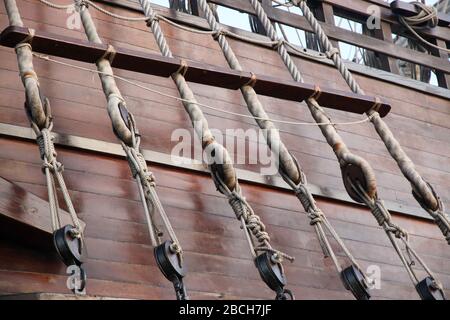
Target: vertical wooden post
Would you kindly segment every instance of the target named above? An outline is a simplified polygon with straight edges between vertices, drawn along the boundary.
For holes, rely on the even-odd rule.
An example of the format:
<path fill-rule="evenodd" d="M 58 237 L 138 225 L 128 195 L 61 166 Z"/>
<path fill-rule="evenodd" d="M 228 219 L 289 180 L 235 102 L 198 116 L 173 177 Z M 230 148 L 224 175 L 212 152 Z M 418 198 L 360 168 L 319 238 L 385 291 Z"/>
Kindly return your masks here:
<path fill-rule="evenodd" d="M 438 71 L 436 72 L 439 86 L 442 87 L 450 89 L 450 74 L 446 73 L 442 71 Z M 448 63 L 449 63 L 449 57 L 448 53 L 441 50 L 435 50 L 438 51 L 438 55 L 443 59 L 443 64 Z M 446 43 L 445 41 L 440 39 L 435 39 L 435 44 L 441 47 L 446 48 L 447 48 Z"/>
<path fill-rule="evenodd" d="M 393 43 L 392 34 L 391 24 L 385 21 L 381 21 L 380 25 L 381 29 L 376 29 L 374 33 L 375 37 L 376 37 L 384 41 L 391 43 Z M 383 56 L 380 58 L 384 69 L 391 72 L 392 73 L 399 74 L 399 70 L 396 62 L 396 58 L 395 58 L 388 56 Z"/>
<path fill-rule="evenodd" d="M 190 2 L 191 9 L 192 11 L 192 15 L 199 16 L 200 8 L 199 10 L 198 1 L 196 0 L 189 0 Z"/>
<path fill-rule="evenodd" d="M 325 2 L 321 2 L 321 9 L 322 17 L 324 22 L 330 25 L 335 25 L 334 14 L 333 6 L 330 4 Z M 339 46 L 338 41 L 331 39 L 330 40 L 333 46 L 334 47 L 339 49 Z"/>

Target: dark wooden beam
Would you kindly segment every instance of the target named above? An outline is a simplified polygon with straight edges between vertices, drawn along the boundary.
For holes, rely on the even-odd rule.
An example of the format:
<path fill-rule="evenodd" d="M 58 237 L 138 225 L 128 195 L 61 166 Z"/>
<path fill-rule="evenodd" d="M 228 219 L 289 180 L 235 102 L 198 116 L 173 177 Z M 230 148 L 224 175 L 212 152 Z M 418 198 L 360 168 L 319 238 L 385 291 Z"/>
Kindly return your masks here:
<path fill-rule="evenodd" d="M 107 44 L 99 44 L 46 32 L 36 31 L 32 44 L 35 52 L 56 56 L 89 63 L 94 63 L 103 56 L 107 48 Z M 179 69 L 183 62 L 177 58 L 167 58 L 156 54 L 122 48 L 115 48 L 116 53 L 112 66 L 118 68 L 157 76 L 168 77 Z M 188 66 L 185 76 L 187 81 L 229 89 L 237 90 L 252 79 L 252 72 L 240 72 L 227 68 L 223 68 L 193 61 L 187 61 Z M 308 98 L 315 92 L 314 85 L 299 83 L 294 81 L 279 79 L 261 75 L 257 75 L 255 89 L 258 94 L 293 101 L 302 101 Z M 372 108 L 376 97 L 355 94 L 348 92 L 323 87 L 319 102 L 324 107 L 362 114 Z M 0 44 L 9 47 L 14 47 L 19 43 L 25 40 L 29 33 L 28 28 L 10 26 L 3 31 L 0 36 Z M 383 102 L 380 108 L 380 116 L 386 116 L 390 110 L 390 105 Z"/>
<path fill-rule="evenodd" d="M 53 250 L 53 232 L 51 226 L 51 222 L 48 202 L 41 199 L 35 195 L 28 192 L 20 186 L 0 177 L 0 237 L 6 239 L 29 246 Z M 69 213 L 60 209 L 62 225 L 71 224 L 71 219 Z M 83 229 L 85 224 L 82 222 Z"/>

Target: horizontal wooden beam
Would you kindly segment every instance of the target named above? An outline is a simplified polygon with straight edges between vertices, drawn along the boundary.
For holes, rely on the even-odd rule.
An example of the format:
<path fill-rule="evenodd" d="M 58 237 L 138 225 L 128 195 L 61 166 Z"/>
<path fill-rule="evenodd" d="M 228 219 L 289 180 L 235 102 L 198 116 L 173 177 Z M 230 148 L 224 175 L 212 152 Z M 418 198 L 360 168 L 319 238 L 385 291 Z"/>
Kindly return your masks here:
<path fill-rule="evenodd" d="M 360 16 L 368 16 L 367 10 L 369 6 L 375 6 L 379 11 L 381 20 L 387 22 L 391 24 L 393 30 L 403 28 L 398 21 L 397 17 L 392 11 L 390 7 L 388 2 L 384 0 L 357 0 L 359 1 L 351 0 L 317 0 L 331 4 L 334 8 L 343 10 L 350 13 L 354 13 Z M 450 34 L 446 27 L 439 26 L 435 28 L 421 30 L 426 36 L 440 38 L 440 39 L 450 41 Z"/>
<path fill-rule="evenodd" d="M 32 41 L 33 51 L 89 63 L 94 63 L 104 56 L 107 49 L 107 44 L 99 44 L 46 32 L 36 31 Z M 163 77 L 168 77 L 178 70 L 184 62 L 177 58 L 168 58 L 156 54 L 122 48 L 115 48 L 116 54 L 111 66 L 121 69 Z M 188 67 L 185 76 L 187 81 L 229 89 L 236 90 L 250 82 L 253 74 L 249 72 L 232 70 L 228 68 L 223 68 L 193 61 L 187 61 Z M 315 85 L 301 83 L 290 80 L 285 80 L 262 75 L 256 75 L 257 80 L 254 86 L 256 93 L 263 95 L 293 101 L 302 102 L 315 92 Z M 320 97 L 317 101 L 324 107 L 355 113 L 363 114 L 373 108 L 376 97 L 360 95 L 345 91 L 322 87 Z M 0 34 L 0 44 L 9 47 L 14 47 L 26 39 L 29 34 L 29 30 L 23 27 L 9 26 Z M 382 117 L 386 116 L 392 107 L 383 100 L 378 112 Z"/>
<path fill-rule="evenodd" d="M 354 32 L 329 24 L 319 21 L 325 33 L 330 39 L 347 43 L 366 49 L 384 54 L 388 56 L 430 67 L 450 74 L 450 63 L 444 63 L 439 57 L 407 48 L 402 47 L 395 44 L 366 35 Z M 272 21 L 277 22 L 310 32 L 314 32 L 306 19 L 306 18 L 297 14 L 274 8 L 268 8 L 267 13 L 269 17 Z M 221 2 L 225 0 L 214 0 L 214 2 Z"/>
<path fill-rule="evenodd" d="M 419 8 L 412 3 L 401 1 L 396 0 L 390 3 L 390 7 L 394 13 L 408 17 L 410 17 L 418 14 L 419 12 Z M 439 21 L 438 24 L 439 26 L 448 27 L 450 26 L 450 15 L 445 14 L 439 11 L 438 16 Z"/>
<path fill-rule="evenodd" d="M 0 234 L 2 238 L 10 239 L 16 242 L 34 247 L 49 249 L 53 249 L 53 233 L 49 209 L 49 203 L 32 194 L 16 184 L 0 177 Z M 70 214 L 60 208 L 61 225 L 72 224 Z M 85 223 L 80 221 L 84 229 Z"/>
<path fill-rule="evenodd" d="M 372 68 L 349 61 L 345 61 L 349 70 L 357 74 L 372 78 L 422 92 L 423 93 L 445 98 L 450 100 L 450 90 L 396 74 L 381 70 Z M 205 19 L 203 18 L 177 11 L 155 4 L 152 6 L 157 13 L 180 24 L 196 28 L 200 30 L 208 30 L 209 26 Z M 132 2 L 125 2 L 122 0 L 95 0 L 95 1 L 120 8 L 130 10 L 137 12 L 142 12 L 142 9 L 138 3 Z M 270 40 L 265 36 L 241 29 L 232 27 L 225 25 L 221 25 L 222 28 L 232 31 L 238 34 L 252 39 L 264 41 Z M 294 57 L 302 59 L 312 60 L 316 63 L 327 65 L 333 67 L 333 62 L 328 59 L 322 59 L 318 60 L 312 57 L 302 55 L 290 48 L 288 48 L 289 53 Z M 302 48 L 315 56 L 318 52 L 310 49 Z M 268 45 L 261 44 L 257 46 L 268 48 L 273 48 Z M 355 2 L 357 5 L 359 2 Z"/>
<path fill-rule="evenodd" d="M 78 136 L 55 133 L 55 144 L 63 147 L 67 147 L 112 156 L 126 158 L 123 149 L 119 144 L 88 138 Z M 207 166 L 199 161 L 178 157 L 163 153 L 144 149 L 142 152 L 146 161 L 151 162 L 152 164 L 184 170 L 188 170 L 200 174 L 209 174 Z M 236 169 L 238 177 L 240 181 L 283 190 L 292 190 L 280 176 L 276 175 L 272 176 L 262 175 L 256 172 L 240 169 Z M 315 196 L 341 201 L 352 205 L 363 206 L 351 199 L 345 191 L 332 188 L 328 186 L 321 186 L 308 183 L 308 187 Z M 430 216 L 421 208 L 415 204 L 409 205 L 393 201 L 385 200 L 385 204 L 389 211 L 430 220 Z M 17 139 L 34 140 L 35 136 L 31 128 L 0 123 L 0 136 Z"/>

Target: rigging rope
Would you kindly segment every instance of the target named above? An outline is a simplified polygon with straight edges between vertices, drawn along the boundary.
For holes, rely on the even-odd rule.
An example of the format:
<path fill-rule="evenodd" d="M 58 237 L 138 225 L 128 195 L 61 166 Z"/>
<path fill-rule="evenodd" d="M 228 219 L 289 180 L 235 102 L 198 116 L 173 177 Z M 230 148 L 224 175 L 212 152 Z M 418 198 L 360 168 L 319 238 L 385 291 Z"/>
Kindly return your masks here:
<path fill-rule="evenodd" d="M 446 240 L 450 245 L 450 219 L 444 211 L 444 207 L 443 203 L 433 188 L 416 170 L 413 162 L 404 151 L 385 122 L 381 118 L 376 108 L 367 112 L 367 115 L 371 116 L 371 120 L 377 132 L 387 149 L 398 165 L 406 179 L 411 183 L 413 191 L 412 191 L 415 198 L 424 210 L 428 212 L 440 229 Z M 353 92 L 360 94 L 365 94 L 364 91 L 353 77 L 340 56 L 338 49 L 334 47 L 326 34 L 304 0 L 292 0 L 291 3 L 299 6 L 307 20 L 318 37 L 329 58 L 332 59 L 335 65 Z"/>
<path fill-rule="evenodd" d="M 403 229 L 393 223 L 389 212 L 385 207 L 382 201 L 378 199 L 375 176 L 369 163 L 361 158 L 356 158 L 358 161 L 349 166 L 348 159 L 356 157 L 350 153 L 333 126 L 320 127 L 326 139 L 333 148 L 342 166 L 348 166 L 343 170 L 352 170 L 353 165 L 360 166 L 362 173 L 357 173 L 355 178 L 351 178 L 352 174 L 347 174 L 343 173 L 344 183 L 350 195 L 354 199 L 364 203 L 368 206 L 379 224 L 386 232 L 393 246 L 405 267 L 414 285 L 419 283 L 418 277 L 412 267 L 413 257 L 414 256 L 438 287 L 442 288 L 430 270 L 425 264 L 422 259 L 417 258 L 417 253 L 411 254 L 412 250 L 409 241 L 407 232 Z M 347 79 L 351 79 L 357 85 L 340 58 L 337 50 L 333 48 L 331 43 L 326 36 L 304 0 L 292 0 L 293 3 L 300 6 L 305 16 L 312 26 L 330 57 L 335 61 L 339 61 L 347 72 Z M 262 22 L 270 38 L 274 40 L 278 38 L 276 32 L 263 8 L 258 0 L 249 0 L 255 10 L 257 15 Z M 297 81 L 303 82 L 300 72 L 290 57 L 283 45 L 278 48 L 279 53 L 290 72 L 293 78 Z M 325 113 L 314 98 L 310 98 L 307 102 L 309 108 L 318 122 L 327 117 Z M 409 261 L 400 248 L 394 236 L 401 240 L 409 257 Z M 380 119 L 378 112 L 373 110 L 368 114 L 375 115 L 375 119 Z M 364 178 L 372 184 L 364 185 Z"/>
<path fill-rule="evenodd" d="M 299 55 L 308 57 L 319 60 L 323 60 L 328 58 L 324 54 L 320 53 L 317 54 L 308 52 L 306 48 L 299 48 L 286 40 L 274 41 L 262 40 L 257 39 L 238 34 L 223 28 L 217 31 L 209 30 L 201 30 L 183 25 L 175 22 L 167 18 L 160 14 L 155 13 L 151 19 L 156 19 L 161 20 L 179 29 L 193 33 L 209 35 L 216 35 L 221 33 L 236 39 L 258 45 L 276 47 L 280 44 L 281 41 L 283 42 Z M 120 15 L 112 12 L 104 8 L 89 0 L 82 0 L 81 2 L 93 7 L 95 9 L 107 15 L 121 20 L 135 22 L 149 21 L 149 18 L 145 17 L 132 17 Z M 74 4 L 62 5 L 51 2 L 47 0 L 38 0 L 42 3 L 54 9 L 65 9 L 74 7 Z"/>
<path fill-rule="evenodd" d="M 61 223 L 57 193 L 56 186 L 56 182 L 59 186 L 65 203 L 70 215 L 74 228 L 72 232 L 75 237 L 81 240 L 81 244 L 83 244 L 83 231 L 69 194 L 63 175 L 64 166 L 57 160 L 57 153 L 53 142 L 54 138 L 52 133 L 53 121 L 50 104 L 49 100 L 42 94 L 39 83 L 38 77 L 34 70 L 33 63 L 32 46 L 31 46 L 34 35 L 34 30 L 29 29 L 29 36 L 15 47 L 19 69 L 21 79 L 25 89 L 26 99 L 25 108 L 32 128 L 36 136 L 36 140 L 38 144 L 41 158 L 43 161 L 43 172 L 46 178 L 52 227 L 54 232 L 62 228 Z M 15 0 L 4 0 L 5 6 L 9 20 L 11 26 L 24 26 Z"/>
<path fill-rule="evenodd" d="M 421 2 L 416 1 L 410 3 L 417 7 L 419 11 L 417 14 L 409 17 L 400 15 L 400 13 L 397 17 L 400 23 L 404 26 L 419 40 L 423 43 L 427 45 L 436 49 L 444 51 L 450 54 L 450 49 L 445 48 L 434 44 L 427 40 L 418 33 L 415 29 L 420 29 L 425 27 L 430 28 L 435 28 L 438 24 L 439 21 L 438 14 L 436 7 L 427 5 Z"/>
<path fill-rule="evenodd" d="M 155 190 L 156 185 L 153 173 L 149 171 L 144 157 L 140 151 L 140 136 L 133 116 L 126 107 L 126 103 L 119 90 L 114 80 L 111 64 L 114 58 L 115 50 L 110 44 L 104 55 L 96 62 L 104 93 L 107 99 L 107 110 L 112 123 L 115 135 L 121 140 L 121 144 L 126 155 L 132 174 L 136 181 L 141 199 L 143 204 L 152 246 L 155 247 L 161 245 L 161 238 L 164 234 L 157 227 L 154 220 L 157 211 L 162 219 L 171 241 L 171 249 L 177 256 L 182 265 L 182 249 L 165 211 Z M 83 2 L 76 1 L 76 3 L 86 35 L 89 41 L 101 44 L 102 42 L 97 32 L 95 25 L 87 8 Z"/>
<path fill-rule="evenodd" d="M 355 267 L 361 270 L 357 263 L 322 211 L 318 208 L 314 199 L 310 191 L 307 187 L 306 177 L 296 159 L 292 156 L 283 143 L 273 123 L 266 113 L 255 92 L 251 85 L 244 85 L 241 90 L 250 112 L 262 130 L 263 129 L 271 133 L 266 136 L 266 142 L 273 152 L 276 153 L 280 162 L 279 171 L 284 180 L 291 186 L 303 206 L 309 217 L 314 228 L 325 256 L 331 256 L 337 270 L 341 272 L 342 268 L 327 238 L 324 228 L 328 229 L 331 234 Z M 242 67 L 229 44 L 224 34 L 219 34 L 215 38 L 218 42 L 231 68 L 237 70 L 242 71 Z M 221 28 L 205 0 L 198 1 L 200 8 L 203 12 L 212 30 L 220 30 Z M 330 122 L 327 119 L 319 123 L 329 126 Z M 280 43 L 278 39 L 271 39 L 275 42 Z M 263 24 L 264 28 L 268 30 L 267 26 Z M 279 47 L 284 47 L 282 42 Z"/>
<path fill-rule="evenodd" d="M 108 74 L 97 70 L 83 67 L 70 63 L 54 59 L 46 55 L 44 55 L 33 52 L 33 56 L 45 61 L 80 70 L 110 77 L 137 87 L 144 90 L 172 99 L 182 102 L 189 103 L 193 103 L 193 101 L 187 100 L 143 85 L 127 78 L 115 75 Z M 329 125 L 338 126 L 344 126 L 355 125 L 365 123 L 370 121 L 370 115 L 364 119 L 350 122 L 328 122 L 324 123 L 308 122 L 302 122 L 271 119 L 272 122 L 284 124 L 303 126 L 325 126 Z M 225 114 L 237 116 L 248 119 L 257 120 L 264 120 L 264 118 L 253 117 L 253 116 L 230 111 L 218 108 L 204 103 L 196 102 L 196 105 Z"/>
<path fill-rule="evenodd" d="M 258 215 L 257 216 L 243 195 L 230 157 L 227 150 L 215 140 L 208 126 L 208 123 L 202 111 L 199 107 L 194 94 L 187 83 L 184 77 L 184 73 L 187 67 L 187 64 L 171 76 L 174 81 L 183 100 L 183 105 L 191 120 L 193 126 L 202 143 L 203 150 L 207 153 L 208 158 L 208 162 L 213 180 L 218 190 L 227 197 L 232 208 L 238 220 L 240 220 L 245 228 L 245 233 L 250 232 L 256 240 L 257 244 L 256 247 L 251 240 L 249 242 L 252 253 L 255 258 L 260 251 L 270 252 L 277 261 L 282 273 L 284 273 L 282 264 L 281 264 L 283 257 L 293 262 L 293 258 L 272 248 L 270 242 L 270 238 L 263 223 Z M 163 56 L 172 58 L 173 55 L 171 51 L 152 8 L 149 0 L 138 0 L 145 15 L 148 19 L 148 25 L 151 29 Z"/>

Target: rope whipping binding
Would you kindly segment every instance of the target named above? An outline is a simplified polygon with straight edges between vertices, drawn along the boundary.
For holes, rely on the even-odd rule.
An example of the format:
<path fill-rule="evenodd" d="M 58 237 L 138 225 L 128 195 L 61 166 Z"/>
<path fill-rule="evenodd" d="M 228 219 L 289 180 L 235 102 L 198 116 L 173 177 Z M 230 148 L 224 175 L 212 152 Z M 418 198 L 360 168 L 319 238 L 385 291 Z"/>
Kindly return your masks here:
<path fill-rule="evenodd" d="M 302 204 L 310 219 L 311 223 L 314 227 L 325 256 L 330 256 L 336 268 L 343 278 L 344 283 L 358 299 L 368 299 L 370 296 L 367 291 L 369 281 L 362 271 L 358 264 L 349 251 L 324 214 L 318 207 L 311 193 L 307 187 L 306 177 L 299 165 L 297 161 L 287 149 L 281 140 L 279 133 L 266 113 L 255 92 L 251 84 L 242 86 L 241 90 L 250 112 L 261 129 L 267 133 L 265 137 L 267 143 L 270 148 L 276 155 L 279 160 L 279 173 L 283 178 L 291 187 Z M 231 68 L 242 72 L 242 68 L 227 40 L 224 34 L 219 33 L 215 40 L 217 40 Z M 324 228 L 326 228 L 342 249 L 347 258 L 351 261 L 351 266 L 343 270 L 327 238 Z M 199 1 L 199 6 L 207 20 L 210 26 L 214 30 L 220 30 L 221 28 L 206 1 Z M 327 124 L 331 123 L 326 119 L 320 123 Z M 278 38 L 273 41 L 279 43 Z M 257 81 L 256 77 L 253 81 Z"/>
<path fill-rule="evenodd" d="M 444 204 L 434 189 L 419 173 L 415 168 L 414 164 L 402 148 L 387 125 L 381 118 L 375 107 L 366 114 L 371 117 L 371 121 L 377 133 L 385 145 L 390 154 L 397 163 L 402 173 L 412 186 L 412 194 L 421 207 L 432 217 L 444 236 L 450 246 L 450 218 L 445 212 Z M 319 40 L 326 51 L 328 56 L 332 59 L 335 65 L 353 92 L 360 94 L 365 94 L 364 91 L 353 77 L 340 56 L 338 49 L 333 47 L 331 42 L 305 1 L 301 0 L 291 0 L 292 3 L 299 6 L 314 31 L 318 35 Z"/>
<path fill-rule="evenodd" d="M 82 266 L 85 250 L 83 238 L 83 229 L 76 213 L 67 187 L 63 175 L 64 168 L 62 163 L 58 161 L 56 149 L 54 145 L 53 120 L 49 99 L 44 96 L 40 88 L 38 76 L 34 70 L 33 62 L 32 45 L 35 31 L 29 28 L 29 35 L 15 47 L 20 75 L 25 91 L 26 98 L 25 109 L 37 142 L 43 164 L 42 170 L 46 178 L 46 182 L 55 249 L 63 262 L 68 266 L 75 265 L 79 268 L 80 278 L 77 287 L 72 289 L 75 294 L 84 294 L 86 285 L 86 275 Z M 4 0 L 5 6 L 10 25 L 24 27 L 23 22 L 15 0 Z M 56 185 L 58 185 L 63 196 L 63 199 L 71 218 L 72 224 L 63 226 L 60 211 Z"/>
<path fill-rule="evenodd" d="M 107 110 L 112 123 L 114 133 L 120 141 L 128 161 L 132 174 L 136 181 L 141 201 L 143 205 L 151 242 L 154 249 L 155 258 L 161 271 L 167 279 L 173 283 L 178 301 L 188 299 L 186 289 L 183 283 L 185 272 L 182 249 L 164 209 L 155 190 L 156 184 L 153 173 L 149 171 L 144 157 L 140 151 L 140 136 L 132 113 L 128 111 L 125 100 L 122 96 L 115 82 L 111 65 L 115 55 L 115 50 L 110 44 L 104 55 L 96 63 L 105 95 L 107 99 Z M 75 1 L 85 32 L 89 41 L 96 43 L 102 43 L 86 4 Z M 163 233 L 158 228 L 155 221 L 155 212 L 158 212 L 168 233 L 170 240 L 162 242 Z"/>
<path fill-rule="evenodd" d="M 353 163 L 347 161 L 349 156 L 352 158 L 356 157 L 350 153 L 339 137 L 339 141 L 335 140 L 338 136 L 337 131 L 330 125 L 328 128 L 320 127 L 330 145 L 332 146 L 341 164 L 344 184 L 350 196 L 356 201 L 367 205 L 379 224 L 384 229 L 401 260 L 406 270 L 422 299 L 445 299 L 441 285 L 424 262 L 412 248 L 409 243 L 409 237 L 406 231 L 393 223 L 389 212 L 377 195 L 375 175 L 369 163 L 359 157 L 358 161 Z M 298 5 L 318 36 L 329 57 L 333 60 L 343 76 L 354 92 L 364 94 L 364 93 L 356 82 L 340 57 L 338 49 L 334 48 L 322 29 L 319 23 L 310 10 L 305 1 L 299 0 L 292 0 L 293 4 Z M 392 134 L 378 114 L 376 105 L 367 114 L 375 125 L 380 135 L 380 126 L 382 126 L 381 134 L 385 136 L 390 134 L 389 141 L 398 145 L 395 152 L 400 152 L 401 148 L 397 141 L 393 138 Z M 280 49 L 280 55 L 295 80 L 302 81 L 301 74 L 285 50 Z M 270 22 L 261 5 L 256 0 L 250 0 L 258 14 L 263 21 L 263 25 L 270 29 Z M 320 121 L 326 115 L 322 109 L 322 117 L 316 117 L 315 112 L 321 108 L 314 97 L 307 100 L 308 107 L 313 113 L 314 118 Z M 412 267 L 417 261 L 429 276 L 420 281 Z M 269 32 L 269 37 L 278 37 L 272 27 L 273 32 Z M 404 245 L 404 250 L 401 249 L 396 239 L 400 240 L 400 243 Z M 344 150 L 344 154 L 338 154 Z"/>
<path fill-rule="evenodd" d="M 212 178 L 218 191 L 226 196 L 237 218 L 241 223 L 260 274 L 267 285 L 276 292 L 276 299 L 282 300 L 294 297 L 289 290 L 284 288 L 286 284 L 286 279 L 282 263 L 284 259 L 293 261 L 293 257 L 272 248 L 269 235 L 264 224 L 248 203 L 242 193 L 232 161 L 227 150 L 215 140 L 209 128 L 208 123 L 192 91 L 186 81 L 184 75 L 188 68 L 187 62 L 183 61 L 178 71 L 172 75 L 183 102 L 184 107 L 190 118 L 195 131 L 202 143 L 203 150 L 206 154 Z M 168 57 L 173 57 L 172 53 L 160 26 L 158 17 L 153 10 L 149 0 L 138 0 L 145 15 L 148 19 L 147 25 L 150 27 L 163 56 Z"/>

